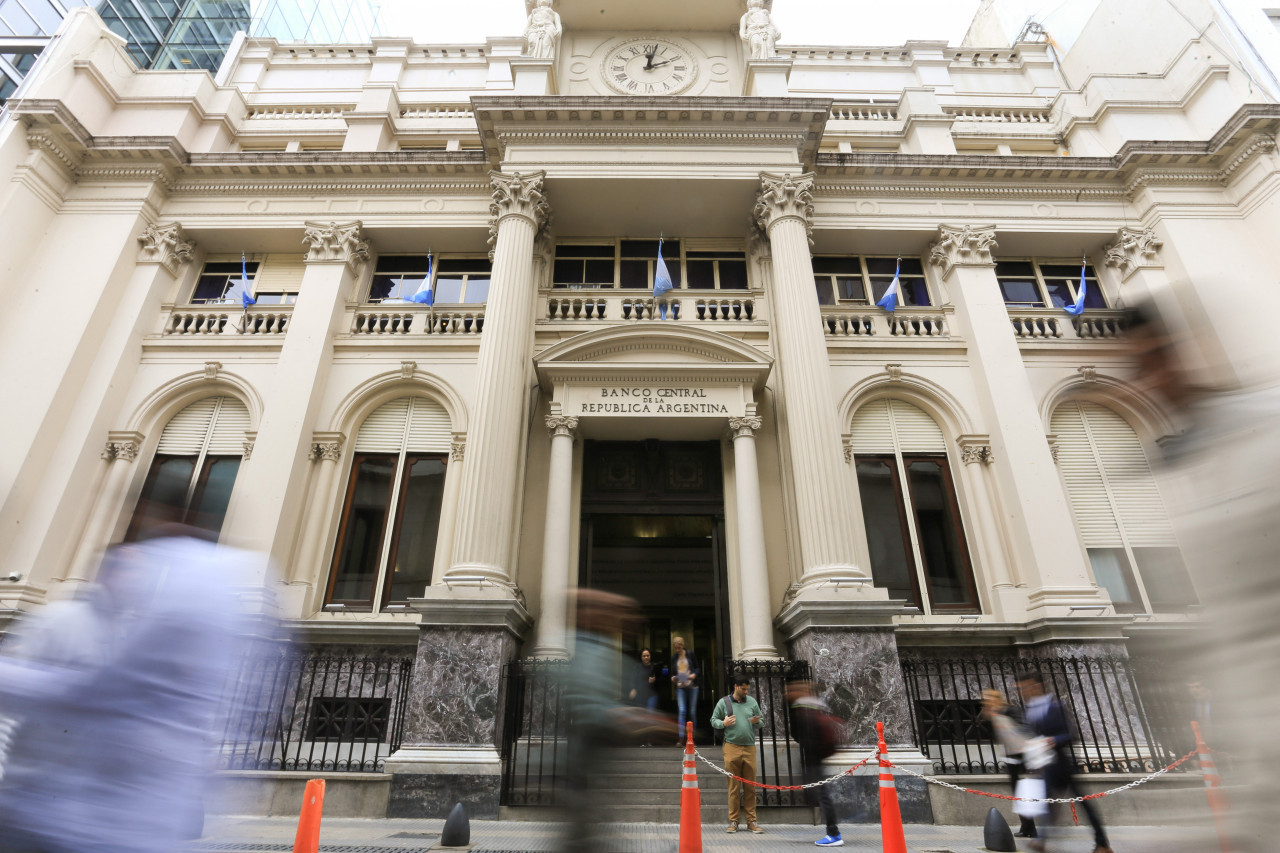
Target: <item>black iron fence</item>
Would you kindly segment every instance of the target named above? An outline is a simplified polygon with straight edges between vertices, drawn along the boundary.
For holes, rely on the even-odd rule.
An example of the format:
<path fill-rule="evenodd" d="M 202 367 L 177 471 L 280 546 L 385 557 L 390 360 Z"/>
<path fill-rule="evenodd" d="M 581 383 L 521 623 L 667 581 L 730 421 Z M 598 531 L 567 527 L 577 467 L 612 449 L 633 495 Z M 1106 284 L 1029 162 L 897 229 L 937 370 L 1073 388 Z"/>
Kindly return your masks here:
<path fill-rule="evenodd" d="M 1063 657 L 1034 659 L 1009 657 L 961 658 L 903 657 L 902 664 L 912 721 L 918 744 L 938 773 L 1003 773 L 1002 753 L 996 747 L 990 725 L 981 715 L 982 690 L 998 690 L 1018 705 L 1017 680 L 1023 672 L 1038 671 L 1047 687 L 1059 697 L 1077 734 L 1073 751 L 1081 772 L 1150 772 L 1168 765 L 1191 749 L 1189 718 L 1184 703 L 1173 701 L 1168 685 L 1157 687 L 1141 663 L 1122 657 Z"/>
<path fill-rule="evenodd" d="M 247 655 L 234 678 L 226 716 L 226 727 L 219 757 L 221 770 L 293 770 L 315 772 L 381 772 L 387 756 L 400 747 L 414 656 L 397 650 L 360 655 L 348 653 L 319 653 L 315 650 L 291 650 Z"/>
<path fill-rule="evenodd" d="M 732 676 L 740 673 L 751 679 L 750 693 L 760 705 L 764 719 L 757 736 L 757 780 L 772 785 L 794 785 L 803 783 L 803 770 L 799 748 L 791 737 L 789 707 L 786 697 L 787 680 L 811 677 L 807 660 L 728 660 L 726 671 Z M 803 791 L 781 791 L 761 788 L 759 803 L 766 806 L 805 806 Z M 715 696 L 712 701 L 717 702 L 724 696 Z"/>

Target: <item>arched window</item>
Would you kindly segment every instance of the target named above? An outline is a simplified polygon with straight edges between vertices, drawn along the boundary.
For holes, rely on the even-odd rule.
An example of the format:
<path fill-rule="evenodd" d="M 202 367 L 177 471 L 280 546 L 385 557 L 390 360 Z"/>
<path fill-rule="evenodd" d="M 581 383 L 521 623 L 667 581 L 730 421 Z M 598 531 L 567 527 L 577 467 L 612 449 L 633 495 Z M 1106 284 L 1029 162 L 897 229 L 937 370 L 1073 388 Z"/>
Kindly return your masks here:
<path fill-rule="evenodd" d="M 452 437 L 449 416 L 439 403 L 419 397 L 403 397 L 382 405 L 365 420 L 356 436 L 355 451 L 334 557 L 326 603 L 357 609 L 378 609 L 421 595 L 430 583 L 443 495 L 445 474 Z"/>
<path fill-rule="evenodd" d="M 215 532 L 220 531 L 244 451 L 246 432 L 250 425 L 249 411 L 240 400 L 228 395 L 198 400 L 177 413 L 164 428 L 126 536 L 126 541 L 135 540 L 148 526 L 168 522 L 184 523 Z"/>
<path fill-rule="evenodd" d="M 975 612 L 979 605 L 968 552 L 941 430 L 929 415 L 913 405 L 899 400 L 877 400 L 860 407 L 851 423 L 852 445 L 875 585 L 887 588 L 892 598 L 902 598 L 926 612 Z"/>
<path fill-rule="evenodd" d="M 1198 602 L 1140 440 L 1128 423 L 1115 412 L 1094 402 L 1070 401 L 1055 408 L 1050 427 L 1056 437 L 1057 457 L 1077 525 L 1098 584 L 1107 590 L 1118 612 L 1176 611 Z"/>

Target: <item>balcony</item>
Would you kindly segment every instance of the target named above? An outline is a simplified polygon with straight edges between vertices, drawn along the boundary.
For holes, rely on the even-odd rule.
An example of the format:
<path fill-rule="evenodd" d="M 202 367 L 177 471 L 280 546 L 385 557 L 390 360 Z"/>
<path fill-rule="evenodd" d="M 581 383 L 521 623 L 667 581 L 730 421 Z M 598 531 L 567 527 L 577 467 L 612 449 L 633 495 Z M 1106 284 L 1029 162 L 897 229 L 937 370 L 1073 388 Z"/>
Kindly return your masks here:
<path fill-rule="evenodd" d="M 1127 323 L 1124 311 L 1105 309 L 1090 309 L 1078 317 L 1066 314 L 1060 309 L 1038 309 L 1010 308 L 1009 313 L 1014 332 L 1020 344 L 1046 342 L 1114 341 L 1123 336 Z"/>
<path fill-rule="evenodd" d="M 244 308 L 234 305 L 221 305 L 175 306 L 164 306 L 160 335 L 167 337 L 222 336 L 242 336 L 275 337 L 285 335 L 291 318 L 292 305 L 255 305 Z"/>
<path fill-rule="evenodd" d="M 393 305 L 361 305 L 354 310 L 350 334 L 354 337 L 365 337 L 445 338 L 477 338 L 483 332 L 485 309 L 484 305 L 449 307 L 397 304 Z"/>
<path fill-rule="evenodd" d="M 642 292 L 555 290 L 544 294 L 540 302 L 538 320 L 542 322 L 588 325 L 610 325 L 654 320 L 723 327 L 764 322 L 764 298 L 756 293 L 719 291 L 701 293 L 685 291 L 664 300 L 656 300 Z"/>
<path fill-rule="evenodd" d="M 865 306 L 847 307 L 823 306 L 821 320 L 824 333 L 829 343 L 840 342 L 851 342 L 856 339 L 879 338 L 882 344 L 890 338 L 894 344 L 910 339 L 953 340 L 952 315 L 953 310 L 950 306 L 899 308 L 893 312 L 887 312 L 878 308 Z"/>

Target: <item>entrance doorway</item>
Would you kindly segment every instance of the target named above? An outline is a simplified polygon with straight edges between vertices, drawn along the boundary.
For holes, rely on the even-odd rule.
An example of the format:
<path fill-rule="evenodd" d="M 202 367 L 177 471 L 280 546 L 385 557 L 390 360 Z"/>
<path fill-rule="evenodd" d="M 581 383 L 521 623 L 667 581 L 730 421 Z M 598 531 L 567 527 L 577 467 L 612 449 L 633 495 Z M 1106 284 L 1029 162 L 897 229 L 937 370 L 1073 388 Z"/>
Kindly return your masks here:
<path fill-rule="evenodd" d="M 580 585 L 630 596 L 639 602 L 645 621 L 638 637 L 624 638 L 624 652 L 638 662 L 642 648 L 649 648 L 658 666 L 669 664 L 674 637 L 682 637 L 702 666 L 697 711 L 691 714 L 699 739 L 710 739 L 710 710 L 725 688 L 724 659 L 730 655 L 730 640 L 725 573 L 724 510 L 720 443 L 644 441 L 634 442 L 587 441 L 584 446 L 580 572 Z M 670 679 L 659 674 L 659 708 L 675 714 L 676 698 Z"/>

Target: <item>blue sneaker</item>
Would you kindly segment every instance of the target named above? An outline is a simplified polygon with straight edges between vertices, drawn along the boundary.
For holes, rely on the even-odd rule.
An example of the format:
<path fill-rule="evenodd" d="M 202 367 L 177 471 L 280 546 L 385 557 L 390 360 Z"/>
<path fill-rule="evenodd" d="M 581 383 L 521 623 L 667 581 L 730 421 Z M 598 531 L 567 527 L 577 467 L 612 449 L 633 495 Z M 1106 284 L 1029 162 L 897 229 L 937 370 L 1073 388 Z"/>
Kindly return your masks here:
<path fill-rule="evenodd" d="M 836 835 L 828 835 L 815 842 L 815 846 L 828 847 L 837 847 L 844 846 L 844 842 L 841 836 L 838 834 Z"/>

